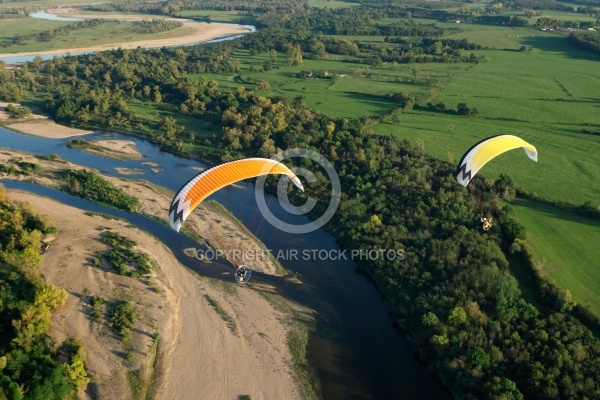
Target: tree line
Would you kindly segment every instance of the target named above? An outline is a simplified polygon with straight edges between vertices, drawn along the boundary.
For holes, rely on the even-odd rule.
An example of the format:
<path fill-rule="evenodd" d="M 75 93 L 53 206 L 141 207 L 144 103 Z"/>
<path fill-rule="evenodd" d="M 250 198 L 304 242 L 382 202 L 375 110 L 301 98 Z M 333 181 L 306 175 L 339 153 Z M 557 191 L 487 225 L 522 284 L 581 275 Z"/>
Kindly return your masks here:
<path fill-rule="evenodd" d="M 600 54 L 600 32 L 573 32 L 568 36 L 567 41 L 570 45 L 578 48 L 598 54 Z"/>
<path fill-rule="evenodd" d="M 85 369 L 85 349 L 80 339 L 72 338 L 63 343 L 54 343 L 45 335 L 51 325 L 52 314 L 66 302 L 67 291 L 46 283 L 39 272 L 40 254 L 43 233 L 56 233 L 55 229 L 49 226 L 47 218 L 38 214 L 31 205 L 13 203 L 7 200 L 5 188 L 0 186 L 0 398 L 17 400 L 26 399 L 66 399 L 74 395 L 77 390 L 89 382 Z M 59 361 L 56 348 L 60 347 L 68 357 L 65 361 Z"/>

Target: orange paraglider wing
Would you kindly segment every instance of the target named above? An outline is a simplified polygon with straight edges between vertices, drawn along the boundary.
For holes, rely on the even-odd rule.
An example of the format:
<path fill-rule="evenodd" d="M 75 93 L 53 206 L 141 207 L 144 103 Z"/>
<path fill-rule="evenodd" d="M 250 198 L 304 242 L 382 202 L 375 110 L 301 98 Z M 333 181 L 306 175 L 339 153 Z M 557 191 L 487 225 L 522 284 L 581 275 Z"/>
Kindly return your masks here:
<path fill-rule="evenodd" d="M 218 190 L 228 185 L 242 180 L 270 174 L 286 174 L 299 189 L 304 190 L 300 181 L 296 175 L 283 164 L 277 161 L 271 159 L 257 158 L 250 158 L 225 163 L 214 167 L 200 173 L 185 184 L 175 196 L 169 209 L 169 223 L 172 228 L 178 232 L 184 222 L 192 211 L 208 196 Z"/>

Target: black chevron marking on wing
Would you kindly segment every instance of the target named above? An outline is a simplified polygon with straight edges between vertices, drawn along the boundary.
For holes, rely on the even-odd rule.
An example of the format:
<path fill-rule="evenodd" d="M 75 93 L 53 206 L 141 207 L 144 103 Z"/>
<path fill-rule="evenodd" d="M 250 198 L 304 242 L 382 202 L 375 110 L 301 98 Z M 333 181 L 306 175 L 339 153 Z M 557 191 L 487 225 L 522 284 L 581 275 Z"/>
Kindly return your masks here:
<path fill-rule="evenodd" d="M 179 203 L 181 199 L 177 199 L 175 200 L 174 200 L 169 209 L 169 215 L 173 214 L 173 223 L 177 223 L 177 221 L 179 221 L 183 222 L 183 216 L 184 210 L 179 210 Z"/>
<path fill-rule="evenodd" d="M 461 165 L 457 171 L 457 175 L 462 173 L 462 175 L 461 179 L 464 180 L 471 180 L 471 170 L 466 171 L 467 165 L 467 163 L 465 163 Z"/>

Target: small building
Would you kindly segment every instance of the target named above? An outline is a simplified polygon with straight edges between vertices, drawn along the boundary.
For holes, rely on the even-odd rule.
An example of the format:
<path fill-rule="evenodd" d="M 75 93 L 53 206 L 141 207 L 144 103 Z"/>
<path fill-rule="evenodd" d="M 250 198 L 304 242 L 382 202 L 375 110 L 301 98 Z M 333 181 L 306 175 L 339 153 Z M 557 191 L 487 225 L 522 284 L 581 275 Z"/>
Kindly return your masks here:
<path fill-rule="evenodd" d="M 308 71 L 300 71 L 297 75 L 297 77 L 302 78 L 308 78 L 312 77 L 312 72 Z"/>

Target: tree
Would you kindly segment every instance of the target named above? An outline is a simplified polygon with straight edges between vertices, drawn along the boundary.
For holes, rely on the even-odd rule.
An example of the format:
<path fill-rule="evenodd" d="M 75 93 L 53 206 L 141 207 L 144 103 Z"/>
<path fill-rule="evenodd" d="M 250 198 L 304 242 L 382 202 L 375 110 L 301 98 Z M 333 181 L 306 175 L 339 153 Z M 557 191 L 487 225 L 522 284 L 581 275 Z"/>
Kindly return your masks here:
<path fill-rule="evenodd" d="M 267 91 L 271 90 L 271 84 L 266 80 L 261 80 L 258 84 L 257 90 L 258 89 L 260 91 Z"/>
<path fill-rule="evenodd" d="M 489 364 L 490 360 L 490 358 L 483 348 L 478 346 L 473 349 L 469 352 L 469 356 L 471 363 L 477 366 L 485 366 Z"/>
<path fill-rule="evenodd" d="M 457 113 L 460 115 L 469 115 L 471 111 L 468 107 L 466 103 L 459 103 L 457 106 Z"/>
<path fill-rule="evenodd" d="M 302 65 L 303 63 L 301 49 L 299 44 L 290 47 L 287 53 L 286 66 L 289 66 L 287 67 Z"/>
<path fill-rule="evenodd" d="M 422 321 L 424 326 L 429 327 L 433 327 L 437 325 L 438 325 L 439 321 L 437 316 L 432 312 L 428 312 L 423 316 Z"/>
<path fill-rule="evenodd" d="M 273 65 L 274 64 L 275 64 L 277 60 L 278 55 L 276 50 L 272 49 L 269 52 L 269 58 Z"/>
<path fill-rule="evenodd" d="M 417 80 L 418 76 L 420 72 L 419 68 L 417 67 L 413 67 L 412 69 L 412 73 L 414 80 Z"/>
<path fill-rule="evenodd" d="M 462 307 L 458 306 L 451 311 L 451 312 L 448 318 L 448 324 L 455 326 L 461 325 L 467 321 L 467 316 L 465 311 Z"/>
<path fill-rule="evenodd" d="M 154 101 L 156 104 L 160 104 L 162 101 L 162 96 L 159 90 L 157 88 L 154 92 Z"/>

